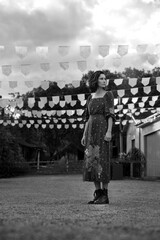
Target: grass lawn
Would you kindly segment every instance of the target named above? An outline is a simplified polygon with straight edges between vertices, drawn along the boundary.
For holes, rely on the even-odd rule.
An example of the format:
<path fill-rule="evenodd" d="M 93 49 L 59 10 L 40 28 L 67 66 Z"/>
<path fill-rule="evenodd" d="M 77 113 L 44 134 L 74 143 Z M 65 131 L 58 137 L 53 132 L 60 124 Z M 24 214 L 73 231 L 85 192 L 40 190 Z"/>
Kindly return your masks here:
<path fill-rule="evenodd" d="M 111 181 L 109 187 L 110 205 L 87 205 L 87 202 L 93 198 L 93 194 L 94 188 L 93 183 L 83 182 L 81 175 L 58 175 L 56 176 L 35 176 L 23 177 L 4 179 L 0 179 L 0 240 L 12 239 L 17 240 L 21 239 L 26 240 L 34 239 L 38 240 L 61 239 L 73 240 L 74 239 L 81 240 L 90 239 L 94 240 L 121 239 L 149 240 L 154 239 L 160 239 L 160 182 L 133 180 L 121 180 Z"/>

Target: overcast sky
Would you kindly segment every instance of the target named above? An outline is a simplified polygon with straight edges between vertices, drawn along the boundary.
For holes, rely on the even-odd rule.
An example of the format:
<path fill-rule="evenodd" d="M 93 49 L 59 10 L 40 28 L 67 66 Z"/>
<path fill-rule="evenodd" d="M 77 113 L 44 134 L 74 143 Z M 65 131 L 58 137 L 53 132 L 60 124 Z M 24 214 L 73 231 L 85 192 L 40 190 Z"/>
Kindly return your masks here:
<path fill-rule="evenodd" d="M 16 80 L 19 81 L 19 89 L 14 90 L 26 91 L 31 90 L 26 88 L 23 84 L 25 80 L 34 80 L 34 86 L 38 85 L 41 80 L 64 80 L 68 82 L 81 79 L 82 74 L 91 69 L 96 69 L 95 62 L 99 59 L 103 59 L 98 52 L 98 46 L 103 45 L 110 45 L 110 54 L 104 58 L 104 64 L 103 68 L 117 71 L 122 70 L 127 66 L 149 69 L 159 65 L 159 53 L 155 48 L 160 42 L 160 0 L 44 0 L 0 0 L 0 46 L 5 46 L 5 54 L 1 51 L 0 65 L 12 65 L 12 74 L 5 76 L 0 70 L 0 79 L 1 83 L 0 94 L 4 95 L 11 91 L 8 87 L 8 81 Z M 152 53 L 156 54 L 157 60 L 154 64 L 150 64 L 147 60 L 148 55 L 139 55 L 135 50 L 138 44 L 148 44 L 148 53 Z M 113 59 L 120 56 L 116 53 L 118 45 L 129 45 L 128 54 L 123 57 L 121 61 L 121 65 L 118 67 L 113 66 Z M 16 56 L 14 52 L 15 46 L 27 46 L 29 50 L 28 54 L 25 58 L 21 59 Z M 35 49 L 39 46 L 44 46 L 48 47 L 49 54 L 45 59 L 35 54 Z M 80 56 L 79 51 L 79 46 L 91 46 L 91 53 L 89 57 L 85 59 Z M 20 64 L 31 64 L 31 71 L 29 75 L 25 76 L 19 71 Z M 69 46 L 69 54 L 63 57 L 58 52 L 58 46 Z M 87 69 L 83 72 L 78 69 L 76 61 L 87 60 Z M 43 62 L 50 62 L 50 70 L 46 72 L 42 71 L 38 65 Z M 69 62 L 69 69 L 65 70 L 59 66 L 59 62 Z"/>

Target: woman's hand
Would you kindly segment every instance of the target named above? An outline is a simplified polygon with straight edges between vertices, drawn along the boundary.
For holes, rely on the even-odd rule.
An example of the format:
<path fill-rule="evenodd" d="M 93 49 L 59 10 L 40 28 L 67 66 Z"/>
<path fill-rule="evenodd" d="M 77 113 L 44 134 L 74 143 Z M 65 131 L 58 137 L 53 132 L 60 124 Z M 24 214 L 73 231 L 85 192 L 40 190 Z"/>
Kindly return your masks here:
<path fill-rule="evenodd" d="M 85 145 L 85 136 L 83 136 L 81 140 L 81 143 L 84 147 Z"/>
<path fill-rule="evenodd" d="M 112 136 L 111 131 L 107 131 L 105 135 L 104 140 L 109 142 L 110 140 L 111 142 Z"/>

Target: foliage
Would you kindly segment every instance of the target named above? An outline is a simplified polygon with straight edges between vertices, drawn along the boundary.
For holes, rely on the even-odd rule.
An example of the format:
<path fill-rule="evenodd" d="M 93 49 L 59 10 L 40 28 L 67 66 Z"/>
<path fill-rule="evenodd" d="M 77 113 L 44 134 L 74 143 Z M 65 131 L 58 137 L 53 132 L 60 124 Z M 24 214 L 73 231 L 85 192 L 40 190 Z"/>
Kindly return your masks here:
<path fill-rule="evenodd" d="M 137 162 L 141 161 L 145 161 L 145 156 L 143 152 L 139 149 L 135 147 L 131 149 L 130 149 L 128 153 L 127 154 L 126 159 L 130 161 L 137 161 Z"/>
<path fill-rule="evenodd" d="M 11 132 L 6 129 L 1 128 L 0 131 L 0 174 L 1 177 L 8 177 L 15 176 L 26 173 L 29 169 L 25 162 L 21 152 L 21 150 L 18 143 L 17 143 L 16 139 L 11 133 Z"/>

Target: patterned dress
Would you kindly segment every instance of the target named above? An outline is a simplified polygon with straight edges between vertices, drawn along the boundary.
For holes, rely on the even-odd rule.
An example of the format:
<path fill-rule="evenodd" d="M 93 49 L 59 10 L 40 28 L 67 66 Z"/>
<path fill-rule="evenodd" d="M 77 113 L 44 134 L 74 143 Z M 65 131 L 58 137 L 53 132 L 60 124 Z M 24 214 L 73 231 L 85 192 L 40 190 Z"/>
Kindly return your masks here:
<path fill-rule="evenodd" d="M 108 118 L 110 117 L 115 118 L 114 113 L 114 100 L 112 92 L 108 91 L 103 97 L 98 98 L 94 98 L 93 99 L 91 95 L 87 100 L 86 115 L 86 121 L 88 121 L 88 126 L 86 130 L 86 134 L 85 137 L 86 141 L 85 146 L 84 164 L 83 181 L 90 181 L 95 182 L 93 181 L 108 183 L 110 180 L 110 165 L 109 142 L 105 141 L 104 138 L 107 131 L 108 123 Z"/>

